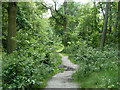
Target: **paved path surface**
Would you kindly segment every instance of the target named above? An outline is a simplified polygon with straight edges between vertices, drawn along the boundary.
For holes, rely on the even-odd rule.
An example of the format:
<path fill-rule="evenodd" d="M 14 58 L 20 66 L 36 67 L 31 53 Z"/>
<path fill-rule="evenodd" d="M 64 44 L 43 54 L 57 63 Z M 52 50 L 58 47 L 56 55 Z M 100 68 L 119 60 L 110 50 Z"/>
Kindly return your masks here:
<path fill-rule="evenodd" d="M 58 51 L 59 55 L 62 57 L 62 65 L 59 66 L 65 68 L 65 71 L 62 73 L 58 73 L 53 76 L 48 82 L 47 84 L 49 84 L 43 89 L 46 90 L 44 89 L 48 90 L 45 88 L 49 88 L 49 89 L 50 90 L 51 87 L 52 88 L 68 88 L 68 90 L 70 90 L 70 88 L 76 88 L 72 90 L 77 90 L 78 86 L 78 84 L 71 81 L 74 79 L 72 79 L 72 75 L 75 71 L 77 69 L 77 65 L 72 63 L 68 58 L 68 56 L 64 56 L 60 53 L 59 52 L 62 50 Z M 53 89 L 51 89 L 51 90 L 55 90 Z"/>

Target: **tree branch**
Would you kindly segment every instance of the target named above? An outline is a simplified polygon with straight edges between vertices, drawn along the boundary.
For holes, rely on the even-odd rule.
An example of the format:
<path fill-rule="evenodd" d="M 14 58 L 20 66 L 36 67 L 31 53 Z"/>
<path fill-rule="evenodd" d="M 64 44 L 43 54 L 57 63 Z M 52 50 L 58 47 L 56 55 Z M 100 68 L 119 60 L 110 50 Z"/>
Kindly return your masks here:
<path fill-rule="evenodd" d="M 105 19 L 105 15 L 103 9 L 101 2 L 99 3 L 100 5 L 100 7 L 102 11 L 104 17 Z"/>
<path fill-rule="evenodd" d="M 63 20 L 64 18 L 64 17 L 61 13 L 60 14 L 56 8 L 56 6 L 57 6 L 55 1 L 53 0 L 53 1 L 55 5 L 55 12 L 62 17 Z"/>
<path fill-rule="evenodd" d="M 58 24 L 63 25 L 62 23 L 58 21 L 58 20 L 53 14 L 53 9 L 50 7 L 48 7 L 42 3 L 41 3 L 46 9 L 50 9 L 52 16 Z M 58 11 L 56 9 L 56 5 L 55 7 L 55 11 L 57 14 Z M 60 13 L 59 15 L 63 18 L 64 18 Z"/>

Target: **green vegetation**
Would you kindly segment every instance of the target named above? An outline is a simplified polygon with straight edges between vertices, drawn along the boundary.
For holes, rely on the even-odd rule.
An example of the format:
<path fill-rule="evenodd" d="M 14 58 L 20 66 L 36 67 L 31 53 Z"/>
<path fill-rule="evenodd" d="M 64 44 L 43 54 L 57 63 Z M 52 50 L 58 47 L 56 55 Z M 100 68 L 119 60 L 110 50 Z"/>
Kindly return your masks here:
<path fill-rule="evenodd" d="M 110 22 L 111 23 L 113 22 L 117 22 L 118 21 L 114 21 L 113 18 L 111 20 L 111 11 L 107 10 L 110 12 L 108 13 L 103 13 L 103 17 L 99 16 L 99 8 L 105 10 L 105 9 L 103 5 L 106 4 L 109 6 L 110 4 L 112 7 L 108 9 L 112 10 L 114 13 L 116 6 L 115 8 L 116 3 L 104 3 L 98 2 L 100 3 L 93 3 L 93 7 L 92 8 L 90 4 L 81 5 L 78 10 L 81 10 L 79 14 L 78 19 L 77 19 L 79 23 L 73 30 L 74 30 L 74 34 L 73 33 L 69 33 L 69 35 L 73 35 L 77 38 L 73 39 L 74 40 L 68 39 L 68 44 L 62 52 L 64 55 L 68 55 L 70 60 L 74 63 L 77 64 L 79 64 L 79 69 L 73 75 L 74 80 L 80 83 L 80 87 L 83 88 L 117 88 L 119 84 L 118 79 L 118 57 L 118 38 L 117 36 L 116 38 L 114 33 L 118 33 L 117 32 L 113 30 L 116 30 L 116 27 L 111 26 Z M 100 17 L 105 19 L 105 15 L 105 14 L 109 17 L 107 18 L 109 23 L 106 24 L 108 26 L 103 26 L 100 24 L 104 23 L 105 24 L 106 22 L 105 20 L 101 19 L 100 18 Z M 106 31 L 101 32 L 102 28 L 106 29 Z M 77 10 L 75 16 L 77 17 Z M 100 40 L 101 36 L 102 38 L 101 43 Z M 105 35 L 107 36 L 102 36 L 102 34 Z"/>
<path fill-rule="evenodd" d="M 35 55 L 30 56 L 22 54 L 18 54 L 18 51 L 14 51 L 11 55 L 7 56 L 6 53 L 3 53 L 3 58 L 4 56 L 3 61 L 4 61 L 3 64 L 3 87 L 14 88 L 41 88 L 45 86 L 46 85 L 46 81 L 55 73 L 57 73 L 59 71 L 56 66 L 60 65 L 61 63 L 61 58 L 58 54 L 54 53 L 49 53 L 50 55 L 51 56 L 47 58 L 47 57 L 43 55 L 39 58 L 33 56 Z M 49 60 L 49 64 L 48 62 L 47 60 Z"/>
<path fill-rule="evenodd" d="M 72 62 L 80 65 L 79 69 L 73 75 L 74 79 L 78 82 L 80 82 L 80 87 L 87 88 L 85 87 L 90 88 L 88 87 L 93 88 L 117 88 L 118 82 L 118 53 L 118 49 L 114 47 L 115 48 L 113 48 L 106 46 L 104 49 L 104 50 L 99 51 L 96 49 L 88 46 L 85 41 L 81 40 L 78 42 L 75 43 L 77 44 L 74 44 L 66 48 L 67 49 L 63 52 L 67 51 L 66 52 L 69 56 L 69 57 Z M 75 48 L 79 48 L 76 51 L 75 50 L 74 52 Z"/>
<path fill-rule="evenodd" d="M 18 3 L 18 11 L 16 17 L 17 21 L 17 25 L 16 30 L 17 28 L 16 37 L 11 37 L 13 38 L 11 39 L 16 41 L 16 47 L 14 51 L 10 51 L 13 49 L 10 49 L 9 53 L 8 50 L 6 41 L 8 37 L 7 36 L 7 22 L 5 22 L 7 19 L 8 15 L 6 14 L 7 10 L 6 10 L 8 3 L 3 3 L 3 37 L 2 35 L 3 40 L 3 44 L 2 63 L 2 84 L 3 88 L 43 88 L 46 84 L 46 83 L 51 77 L 51 76 L 60 71 L 56 68 L 61 64 L 61 58 L 58 53 L 55 52 L 60 49 L 61 49 L 62 46 L 59 37 L 53 32 L 52 27 L 49 27 L 48 19 L 40 17 L 38 13 L 39 13 L 44 10 L 40 10 L 39 8 L 43 8 L 36 5 L 39 3 Z M 27 11 L 31 11 L 31 9 L 35 9 L 31 12 L 27 12 Z M 34 17 L 35 18 L 30 18 L 30 17 Z M 33 8 L 37 7 L 36 8 L 36 9 Z M 37 12 L 37 13 L 34 12 L 38 11 Z"/>
<path fill-rule="evenodd" d="M 79 83 L 81 88 L 117 88 L 119 84 L 118 79 L 118 61 L 119 59 L 118 54 L 118 50 L 119 38 L 120 30 L 120 2 L 91 2 L 84 4 L 75 2 L 74 0 L 71 2 L 66 2 L 64 1 L 61 5 L 55 0 L 53 2 L 51 5 L 44 1 L 38 2 L 2 2 L 2 62 L 2 84 L 3 88 L 20 88 L 24 89 L 26 88 L 30 89 L 35 88 L 44 88 L 46 85 L 46 83 L 55 73 L 64 71 L 64 69 L 60 69 L 56 68 L 62 63 L 61 58 L 56 51 L 62 50 L 63 55 L 68 55 L 70 60 L 74 63 L 79 65 L 78 69 L 73 75 L 74 80 Z M 48 11 L 51 12 L 51 15 L 47 16 Z"/>

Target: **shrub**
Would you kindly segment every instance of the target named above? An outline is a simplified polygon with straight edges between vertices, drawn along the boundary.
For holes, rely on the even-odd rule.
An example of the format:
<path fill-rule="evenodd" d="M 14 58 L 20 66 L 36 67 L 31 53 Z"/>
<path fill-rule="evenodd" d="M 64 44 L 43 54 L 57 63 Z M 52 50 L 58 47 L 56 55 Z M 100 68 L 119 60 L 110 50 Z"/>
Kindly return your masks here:
<path fill-rule="evenodd" d="M 96 80 L 89 79 L 93 81 L 94 81 L 95 86 L 97 82 L 97 86 L 95 87 L 106 88 L 110 87 L 112 88 L 116 88 L 118 84 L 118 54 L 118 50 L 115 48 L 110 47 L 106 46 L 103 50 L 98 51 L 96 48 L 88 47 L 88 46 L 85 41 L 79 40 L 81 41 L 76 42 L 76 44 L 73 44 L 68 47 L 65 48 L 64 52 L 68 53 L 70 57 L 71 59 L 72 57 L 72 62 L 79 64 L 79 68 L 73 76 L 74 77 L 76 81 L 83 82 L 85 82 L 84 83 L 83 87 L 84 86 L 86 82 L 83 81 L 87 81 L 87 79 L 88 79 L 95 76 L 97 79 L 93 78 Z M 96 72 L 97 74 L 97 76 L 96 77 L 95 74 Z M 69 49 L 71 50 L 68 50 Z"/>
<path fill-rule="evenodd" d="M 56 73 L 57 68 L 55 67 L 61 63 L 61 59 L 57 53 L 55 52 L 51 53 L 50 50 L 46 50 L 49 52 L 44 52 L 38 53 L 37 50 L 30 49 L 24 50 L 15 51 L 11 54 L 7 55 L 4 51 L 2 56 L 3 60 L 2 73 L 3 88 L 41 88 L 45 86 L 46 84 L 46 80 L 50 78 L 54 73 Z"/>

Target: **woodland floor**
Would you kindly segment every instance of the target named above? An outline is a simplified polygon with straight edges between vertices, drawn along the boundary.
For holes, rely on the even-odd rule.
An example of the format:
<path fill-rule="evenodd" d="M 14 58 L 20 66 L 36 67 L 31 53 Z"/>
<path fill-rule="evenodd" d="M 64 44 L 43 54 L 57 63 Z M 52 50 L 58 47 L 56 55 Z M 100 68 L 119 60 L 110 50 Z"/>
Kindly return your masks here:
<path fill-rule="evenodd" d="M 53 76 L 52 77 L 47 83 L 47 86 L 44 88 L 76 88 L 76 90 L 77 90 L 78 86 L 78 84 L 74 82 L 72 82 L 73 78 L 72 77 L 73 72 L 74 73 L 77 68 L 77 65 L 72 63 L 68 58 L 68 56 L 64 56 L 60 53 L 59 52 L 62 50 L 58 51 L 56 52 L 60 54 L 59 55 L 62 57 L 62 64 L 57 68 L 63 68 L 66 70 L 64 72 L 60 73 L 58 73 Z"/>

